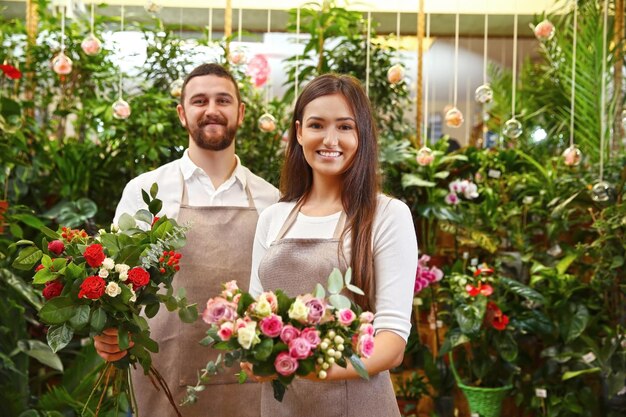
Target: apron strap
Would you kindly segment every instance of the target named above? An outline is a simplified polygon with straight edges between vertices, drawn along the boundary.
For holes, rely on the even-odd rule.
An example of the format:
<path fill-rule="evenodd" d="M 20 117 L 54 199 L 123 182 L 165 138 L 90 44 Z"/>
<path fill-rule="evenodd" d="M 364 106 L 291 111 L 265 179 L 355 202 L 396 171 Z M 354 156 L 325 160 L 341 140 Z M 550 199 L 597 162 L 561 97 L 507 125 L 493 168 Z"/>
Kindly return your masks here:
<path fill-rule="evenodd" d="M 283 238 L 295 222 L 298 214 L 303 203 L 303 201 L 301 198 L 296 204 L 289 214 L 278 234 L 275 240 L 279 240 Z M 339 239 L 343 231 L 345 226 L 346 216 L 345 211 L 342 211 L 337 223 L 335 229 L 333 233 L 333 239 Z"/>
<path fill-rule="evenodd" d="M 187 187 L 181 170 L 180 173 L 180 177 L 182 188 L 181 205 L 188 205 Z M 248 202 L 248 207 L 252 209 L 256 209 L 255 203 L 250 189 L 246 180 L 246 184 L 244 188 Z"/>

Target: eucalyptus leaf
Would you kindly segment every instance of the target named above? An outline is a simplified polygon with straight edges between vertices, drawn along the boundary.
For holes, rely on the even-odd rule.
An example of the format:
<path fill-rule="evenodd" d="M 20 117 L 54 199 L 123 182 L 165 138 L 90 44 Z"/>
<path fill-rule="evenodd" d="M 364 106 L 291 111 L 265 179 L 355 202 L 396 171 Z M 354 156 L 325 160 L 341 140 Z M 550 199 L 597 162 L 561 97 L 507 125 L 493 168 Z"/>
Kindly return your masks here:
<path fill-rule="evenodd" d="M 353 367 L 357 373 L 362 379 L 369 380 L 370 378 L 365 366 L 360 357 L 355 354 L 352 354 L 349 358 L 349 360 Z"/>
<path fill-rule="evenodd" d="M 181 308 L 178 312 L 180 319 L 185 323 L 194 323 L 198 318 L 198 312 L 196 306 L 196 304 L 192 304 L 183 308 Z"/>
<path fill-rule="evenodd" d="M 346 271 L 344 277 L 344 282 L 346 286 L 352 283 L 352 269 L 350 266 Z"/>
<path fill-rule="evenodd" d="M 363 296 L 364 295 L 365 295 L 363 291 L 358 287 L 354 285 L 350 284 L 349 284 L 345 287 L 352 292 Z"/>
<path fill-rule="evenodd" d="M 126 231 L 128 230 L 136 227 L 136 222 L 134 218 L 130 215 L 126 213 L 123 213 L 120 217 L 118 221 L 118 225 L 121 231 Z"/>
<path fill-rule="evenodd" d="M 148 210 L 142 209 L 138 211 L 137 211 L 134 217 L 136 220 L 144 222 L 150 224 L 152 223 L 153 216 L 152 215 Z"/>
<path fill-rule="evenodd" d="M 329 293 L 334 294 L 338 294 L 343 288 L 343 278 L 341 273 L 339 269 L 334 268 L 328 278 L 328 283 L 327 288 Z"/>
<path fill-rule="evenodd" d="M 321 284 L 317 283 L 314 290 L 312 295 L 317 298 L 324 299 L 325 297 L 325 290 L 323 286 Z"/>
<path fill-rule="evenodd" d="M 328 297 L 328 299 L 331 305 L 337 309 L 343 309 L 350 308 L 351 304 L 350 300 L 346 297 L 340 294 L 334 294 Z"/>

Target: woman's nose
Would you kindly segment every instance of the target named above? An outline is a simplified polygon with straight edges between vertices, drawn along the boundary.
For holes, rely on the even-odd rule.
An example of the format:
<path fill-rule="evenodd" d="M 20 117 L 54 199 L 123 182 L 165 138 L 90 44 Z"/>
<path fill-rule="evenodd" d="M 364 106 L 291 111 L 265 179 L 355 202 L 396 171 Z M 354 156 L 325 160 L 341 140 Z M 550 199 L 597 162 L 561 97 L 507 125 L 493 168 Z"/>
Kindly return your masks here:
<path fill-rule="evenodd" d="M 338 142 L 338 138 L 336 132 L 332 131 L 334 130 L 329 130 L 325 135 L 324 139 L 323 144 L 328 147 L 333 147 L 337 146 Z"/>

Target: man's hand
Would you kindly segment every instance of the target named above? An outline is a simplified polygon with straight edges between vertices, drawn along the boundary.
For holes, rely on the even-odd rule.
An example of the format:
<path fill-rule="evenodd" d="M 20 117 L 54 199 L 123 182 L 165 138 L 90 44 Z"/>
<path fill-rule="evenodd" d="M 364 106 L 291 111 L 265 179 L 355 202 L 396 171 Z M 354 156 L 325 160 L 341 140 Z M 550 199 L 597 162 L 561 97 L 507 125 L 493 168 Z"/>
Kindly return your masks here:
<path fill-rule="evenodd" d="M 118 330 L 115 328 L 104 329 L 102 334 L 94 337 L 94 346 L 99 356 L 103 358 L 105 361 L 112 362 L 119 360 L 127 355 L 127 350 L 120 350 L 118 338 Z M 129 341 L 129 347 L 133 347 L 135 342 Z"/>

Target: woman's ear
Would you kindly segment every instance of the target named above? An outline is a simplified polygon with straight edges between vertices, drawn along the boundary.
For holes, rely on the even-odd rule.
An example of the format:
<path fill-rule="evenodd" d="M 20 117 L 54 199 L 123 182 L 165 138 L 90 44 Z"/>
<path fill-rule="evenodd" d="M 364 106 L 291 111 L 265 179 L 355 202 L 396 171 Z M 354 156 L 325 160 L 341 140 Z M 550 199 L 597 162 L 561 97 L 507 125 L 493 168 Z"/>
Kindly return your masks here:
<path fill-rule="evenodd" d="M 295 128 L 296 133 L 296 137 L 299 144 L 302 145 L 301 141 L 302 131 L 302 127 L 300 121 L 296 121 L 295 124 L 296 130 Z"/>

